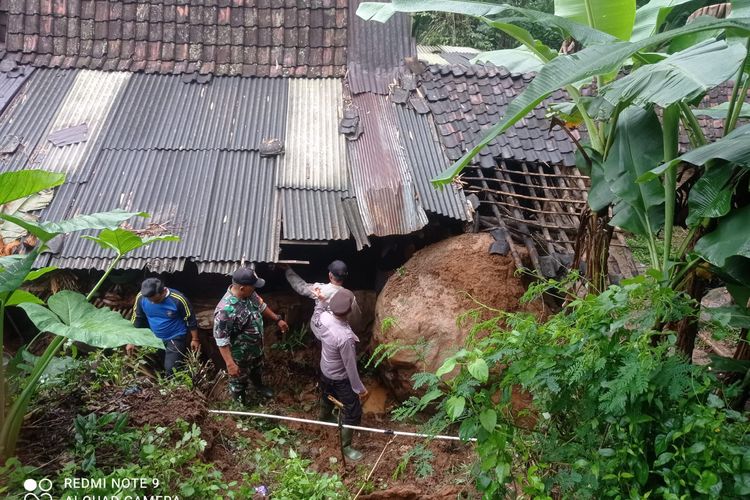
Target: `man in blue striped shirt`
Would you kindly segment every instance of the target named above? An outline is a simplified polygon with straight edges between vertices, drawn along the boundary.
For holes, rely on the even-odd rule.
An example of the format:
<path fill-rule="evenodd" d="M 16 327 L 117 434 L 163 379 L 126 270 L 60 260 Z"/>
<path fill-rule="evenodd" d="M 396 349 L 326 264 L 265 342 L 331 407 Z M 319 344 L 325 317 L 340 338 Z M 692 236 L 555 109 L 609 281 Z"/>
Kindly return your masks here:
<path fill-rule="evenodd" d="M 163 341 L 165 350 L 164 363 L 165 370 L 167 375 L 172 375 L 173 371 L 181 365 L 187 351 L 188 335 L 188 329 L 191 335 L 190 347 L 196 352 L 200 347 L 196 317 L 188 300 L 181 292 L 167 287 L 157 278 L 149 278 L 143 281 L 140 292 L 136 297 L 133 310 L 132 321 L 136 328 L 150 328 L 157 338 Z M 132 351 L 133 345 L 127 345 L 128 352 Z"/>

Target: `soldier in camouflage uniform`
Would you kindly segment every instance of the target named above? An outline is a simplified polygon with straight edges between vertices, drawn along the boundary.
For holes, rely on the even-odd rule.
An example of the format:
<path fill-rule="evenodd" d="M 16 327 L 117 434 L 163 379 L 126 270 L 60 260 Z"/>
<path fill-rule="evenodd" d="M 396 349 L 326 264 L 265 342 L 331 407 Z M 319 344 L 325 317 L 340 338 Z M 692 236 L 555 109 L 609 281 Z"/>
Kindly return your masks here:
<path fill-rule="evenodd" d="M 273 391 L 262 383 L 264 318 L 276 323 L 282 333 L 286 333 L 288 327 L 285 321 L 268 307 L 255 290 L 264 286 L 265 281 L 257 276 L 252 268 L 240 268 L 232 275 L 232 284 L 215 309 L 214 336 L 229 373 L 229 389 L 233 397 L 241 402 L 246 402 L 248 383 L 251 382 L 259 393 L 266 397 L 273 397 Z"/>

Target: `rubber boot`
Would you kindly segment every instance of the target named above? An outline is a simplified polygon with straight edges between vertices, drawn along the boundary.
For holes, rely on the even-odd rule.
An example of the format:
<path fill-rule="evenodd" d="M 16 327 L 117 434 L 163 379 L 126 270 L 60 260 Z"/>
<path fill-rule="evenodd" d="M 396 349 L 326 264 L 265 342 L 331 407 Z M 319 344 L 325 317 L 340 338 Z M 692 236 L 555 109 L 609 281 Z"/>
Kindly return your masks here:
<path fill-rule="evenodd" d="M 233 400 L 243 406 L 246 406 L 248 402 L 248 399 L 245 391 L 239 392 L 232 391 L 230 390 L 229 392 Z"/>
<path fill-rule="evenodd" d="M 325 398 L 321 398 L 320 405 L 319 420 L 334 423 L 338 420 L 333 416 L 333 411 L 334 405 L 330 401 Z"/>
<path fill-rule="evenodd" d="M 269 387 L 263 384 L 260 370 L 253 370 L 250 374 L 250 379 L 257 392 L 261 395 L 266 398 L 272 398 L 274 395 L 274 391 Z"/>
<path fill-rule="evenodd" d="M 348 460 L 354 461 L 358 461 L 363 458 L 363 454 L 359 451 L 355 449 L 351 446 L 352 438 L 354 433 L 354 429 L 344 428 L 342 430 L 342 445 L 344 454 Z"/>

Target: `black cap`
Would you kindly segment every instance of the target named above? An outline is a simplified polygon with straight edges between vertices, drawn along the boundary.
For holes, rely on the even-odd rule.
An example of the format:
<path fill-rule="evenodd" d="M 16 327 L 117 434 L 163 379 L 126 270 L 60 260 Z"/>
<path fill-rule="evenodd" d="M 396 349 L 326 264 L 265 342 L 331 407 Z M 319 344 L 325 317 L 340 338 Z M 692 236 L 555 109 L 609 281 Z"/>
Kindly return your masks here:
<path fill-rule="evenodd" d="M 233 273 L 232 278 L 233 283 L 240 285 L 247 286 L 252 286 L 255 288 L 262 288 L 265 284 L 265 280 L 259 278 L 253 269 L 246 267 L 239 268 Z"/>
<path fill-rule="evenodd" d="M 141 287 L 141 295 L 144 297 L 149 298 L 154 296 L 163 292 L 165 287 L 163 283 L 160 279 L 156 278 L 147 278 L 142 282 Z"/>
<path fill-rule="evenodd" d="M 343 316 L 347 314 L 351 311 L 353 303 L 355 299 L 354 294 L 349 290 L 341 287 L 333 296 L 329 301 L 329 308 L 332 313 L 338 316 Z"/>
<path fill-rule="evenodd" d="M 328 270 L 335 278 L 339 280 L 343 280 L 348 274 L 348 270 L 346 265 L 343 261 L 339 260 L 335 260 L 328 266 Z"/>

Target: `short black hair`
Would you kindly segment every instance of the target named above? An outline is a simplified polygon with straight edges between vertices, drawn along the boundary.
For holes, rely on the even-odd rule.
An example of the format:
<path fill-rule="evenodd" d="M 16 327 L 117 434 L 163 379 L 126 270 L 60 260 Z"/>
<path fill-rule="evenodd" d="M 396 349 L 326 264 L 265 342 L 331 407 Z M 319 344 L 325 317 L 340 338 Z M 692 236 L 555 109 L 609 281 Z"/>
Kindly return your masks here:
<path fill-rule="evenodd" d="M 164 291 L 165 287 L 163 283 L 160 279 L 156 278 L 147 278 L 142 282 L 141 287 L 141 295 L 144 297 L 149 298 L 162 293 Z"/>
<path fill-rule="evenodd" d="M 337 280 L 342 281 L 346 278 L 348 274 L 348 270 L 346 265 L 343 261 L 339 260 L 335 260 L 328 265 L 328 270 Z"/>

